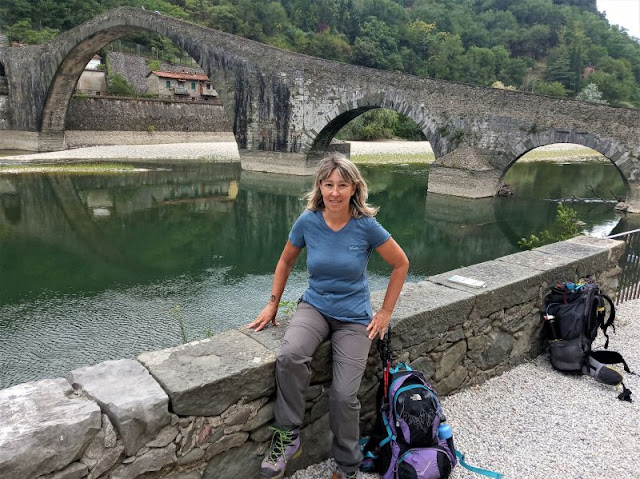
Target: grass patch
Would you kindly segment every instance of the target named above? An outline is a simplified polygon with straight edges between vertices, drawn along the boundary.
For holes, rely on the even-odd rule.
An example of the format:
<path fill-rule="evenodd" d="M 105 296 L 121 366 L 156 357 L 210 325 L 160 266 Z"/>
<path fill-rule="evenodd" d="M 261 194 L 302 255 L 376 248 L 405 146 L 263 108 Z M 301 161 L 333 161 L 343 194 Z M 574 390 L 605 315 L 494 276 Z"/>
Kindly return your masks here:
<path fill-rule="evenodd" d="M 379 164 L 430 164 L 435 160 L 435 156 L 432 154 L 408 154 L 404 154 L 374 154 L 352 155 L 351 160 L 356 164 L 374 165 Z"/>
<path fill-rule="evenodd" d="M 67 163 L 45 164 L 22 164 L 0 165 L 0 173 L 65 173 L 84 174 L 107 173 L 115 173 L 139 171 L 145 170 L 130 164 L 106 162 L 99 162 L 97 163 Z"/>

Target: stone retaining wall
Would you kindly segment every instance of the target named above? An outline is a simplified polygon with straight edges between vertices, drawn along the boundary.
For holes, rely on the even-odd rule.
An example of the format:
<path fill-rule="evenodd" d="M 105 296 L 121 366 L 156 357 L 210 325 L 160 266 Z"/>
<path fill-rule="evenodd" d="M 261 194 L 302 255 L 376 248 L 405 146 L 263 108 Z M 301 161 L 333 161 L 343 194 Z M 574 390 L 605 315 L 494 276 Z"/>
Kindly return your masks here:
<path fill-rule="evenodd" d="M 227 132 L 167 131 L 156 131 L 152 133 L 144 131 L 90 131 L 68 130 L 65 133 L 65 144 L 67 148 L 77 148 L 94 146 L 115 145 L 144 145 L 190 143 L 235 142 L 235 137 L 231 131 Z"/>
<path fill-rule="evenodd" d="M 137 477 L 187 479 L 242 479 L 254 477 L 270 438 L 269 424 L 273 416 L 275 358 L 285 329 L 281 326 L 256 333 L 242 328 L 221 333 L 212 338 L 169 349 L 141 354 L 136 360 L 109 361 L 70 372 L 67 377 L 22 384 L 0 391 L 0 477 L 7 479 L 45 478 L 50 479 L 132 479 Z M 443 396 L 494 377 L 543 351 L 539 308 L 549 286 L 556 281 L 573 280 L 590 275 L 610 294 L 615 292 L 621 270 L 617 264 L 625 245 L 618 241 L 581 237 L 433 276 L 426 281 L 406 285 L 393 316 L 393 344 L 399 359 L 424 372 Z M 290 463 L 289 473 L 330 456 L 327 396 L 331 377 L 331 344 L 327 342 L 319 347 L 312 363 L 313 375 L 307 398 L 307 413 L 301 435 L 303 443 L 314 445 L 303 449 L 303 455 Z M 379 376 L 379 358 L 373 346 L 360 391 L 363 431 L 371 426 L 375 413 L 374 398 Z M 486 282 L 486 288 L 476 290 L 447 281 L 454 273 Z M 374 303 L 380 304 L 383 292 L 373 293 Z"/>
<path fill-rule="evenodd" d="M 225 114 L 223 106 L 218 100 L 200 101 L 173 101 L 152 99 L 108 98 L 91 97 L 82 99 L 74 98 L 70 101 L 65 126 L 65 130 L 102 131 L 125 131 L 222 132 L 229 132 L 233 130 L 232 125 Z"/>

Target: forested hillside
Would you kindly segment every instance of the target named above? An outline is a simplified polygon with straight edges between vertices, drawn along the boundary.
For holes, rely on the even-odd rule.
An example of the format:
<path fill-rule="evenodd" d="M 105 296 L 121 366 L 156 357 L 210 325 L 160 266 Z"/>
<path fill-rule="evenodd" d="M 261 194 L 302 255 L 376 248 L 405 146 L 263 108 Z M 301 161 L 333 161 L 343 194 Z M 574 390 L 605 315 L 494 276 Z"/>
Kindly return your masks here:
<path fill-rule="evenodd" d="M 627 33 L 609 25 L 605 18 L 597 12 L 594 0 L 187 0 L 3 0 L 0 9 L 0 26 L 13 42 L 38 43 L 76 25 L 102 11 L 122 5 L 142 7 L 287 49 L 339 61 L 441 79 L 598 101 L 628 107 L 640 107 L 640 40 L 630 38 Z M 173 48 L 167 40 L 140 34 L 135 40 L 163 49 Z"/>

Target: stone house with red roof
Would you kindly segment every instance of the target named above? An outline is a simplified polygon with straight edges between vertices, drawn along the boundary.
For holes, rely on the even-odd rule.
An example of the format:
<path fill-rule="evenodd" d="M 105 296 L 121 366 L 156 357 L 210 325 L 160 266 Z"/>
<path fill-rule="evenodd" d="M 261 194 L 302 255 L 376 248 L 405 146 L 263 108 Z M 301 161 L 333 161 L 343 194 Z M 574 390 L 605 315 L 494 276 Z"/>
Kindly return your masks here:
<path fill-rule="evenodd" d="M 157 94 L 161 97 L 176 99 L 207 100 L 219 98 L 217 92 L 213 88 L 207 75 L 198 73 L 159 71 L 150 71 L 146 79 L 147 89 L 147 93 Z"/>

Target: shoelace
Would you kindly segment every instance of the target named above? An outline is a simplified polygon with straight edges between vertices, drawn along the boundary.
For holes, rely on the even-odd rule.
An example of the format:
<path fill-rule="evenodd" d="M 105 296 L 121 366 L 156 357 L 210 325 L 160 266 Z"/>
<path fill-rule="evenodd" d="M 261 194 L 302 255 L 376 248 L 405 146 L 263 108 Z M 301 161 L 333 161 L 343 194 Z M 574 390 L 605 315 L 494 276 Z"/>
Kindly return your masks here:
<path fill-rule="evenodd" d="M 269 454 L 266 460 L 272 464 L 276 464 L 280 456 L 284 455 L 286 449 L 294 440 L 290 431 L 272 426 L 269 428 L 274 431 L 274 435 L 273 435 Z"/>

